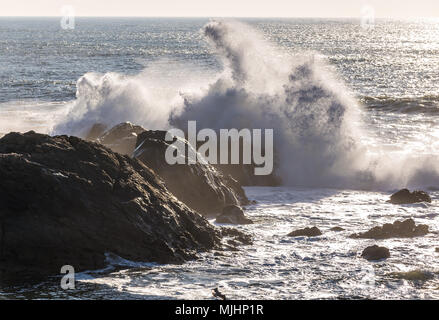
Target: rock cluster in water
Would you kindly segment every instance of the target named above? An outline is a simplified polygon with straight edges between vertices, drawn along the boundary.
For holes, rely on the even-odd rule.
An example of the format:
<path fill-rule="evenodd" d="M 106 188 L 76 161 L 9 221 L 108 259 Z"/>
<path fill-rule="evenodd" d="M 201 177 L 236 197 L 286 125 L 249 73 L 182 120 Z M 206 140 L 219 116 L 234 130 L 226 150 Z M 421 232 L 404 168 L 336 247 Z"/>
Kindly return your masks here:
<path fill-rule="evenodd" d="M 76 137 L 58 136 L 54 137 L 30 132 L 23 134 L 9 133 L 0 140 L 0 281 L 16 277 L 22 279 L 27 275 L 35 277 L 59 273 L 62 265 L 72 265 L 76 271 L 102 268 L 106 265 L 105 254 L 111 253 L 129 260 L 165 263 L 179 263 L 195 257 L 197 252 L 219 247 L 221 237 L 243 237 L 238 231 L 217 230 L 203 217 L 182 203 L 166 189 L 163 183 L 155 173 L 139 161 L 114 152 L 100 144 L 89 142 Z"/>
<path fill-rule="evenodd" d="M 293 237 L 303 236 L 312 237 L 322 235 L 322 233 L 319 228 L 315 227 L 308 228 L 310 227 L 306 227 L 306 228 L 293 231 L 292 232 L 288 234 L 288 236 Z"/>
<path fill-rule="evenodd" d="M 415 191 L 411 192 L 407 189 L 403 189 L 391 195 L 389 202 L 393 204 L 410 204 L 422 202 L 426 202 L 431 203 L 431 198 L 426 192 L 422 191 Z"/>
<path fill-rule="evenodd" d="M 374 227 L 368 231 L 363 233 L 359 233 L 351 235 L 351 238 L 381 239 L 396 238 L 408 238 L 422 236 L 426 235 L 429 231 L 429 227 L 426 225 L 416 225 L 413 219 L 407 219 L 403 221 L 396 221 L 392 224 L 384 224 L 382 227 L 378 226 Z"/>

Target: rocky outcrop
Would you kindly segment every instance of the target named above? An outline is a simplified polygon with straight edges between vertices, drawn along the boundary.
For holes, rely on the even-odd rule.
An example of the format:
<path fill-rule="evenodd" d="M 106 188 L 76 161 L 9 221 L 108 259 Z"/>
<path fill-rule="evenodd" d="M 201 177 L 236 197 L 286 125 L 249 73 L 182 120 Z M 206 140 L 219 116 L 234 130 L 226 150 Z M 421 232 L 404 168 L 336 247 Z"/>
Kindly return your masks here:
<path fill-rule="evenodd" d="M 253 222 L 252 220 L 246 217 L 241 207 L 234 205 L 230 205 L 225 207 L 224 207 L 221 214 L 217 216 L 216 221 L 217 223 L 234 224 L 252 224 Z"/>
<path fill-rule="evenodd" d="M 145 131 L 137 136 L 136 150 L 134 151 L 133 156 L 155 171 L 164 181 L 168 189 L 180 200 L 193 209 L 205 215 L 215 215 L 219 213 L 224 206 L 232 204 L 239 205 L 247 204 L 248 200 L 244 191 L 237 181 L 230 177 L 222 174 L 211 165 L 198 162 L 194 164 L 188 164 L 188 152 L 186 152 L 184 164 L 173 164 L 171 165 L 166 162 L 165 155 L 167 148 L 174 142 L 165 140 L 166 131 Z M 186 140 L 183 140 L 186 150 L 193 149 Z"/>
<path fill-rule="evenodd" d="M 363 251 L 361 257 L 362 257 L 367 260 L 371 261 L 375 261 L 383 259 L 386 259 L 390 257 L 390 252 L 388 248 L 375 245 L 367 247 Z"/>
<path fill-rule="evenodd" d="M 111 253 L 129 260 L 165 263 L 179 263 L 195 257 L 197 252 L 219 247 L 221 237 L 244 237 L 237 231 L 219 230 L 210 225 L 206 219 L 176 199 L 166 188 L 156 174 L 139 161 L 113 152 L 104 146 L 74 137 L 60 136 L 55 137 L 29 132 L 25 134 L 11 133 L 0 139 L 0 282 L 6 279 L 28 275 L 35 277 L 59 273 L 62 265 L 71 265 L 78 271 L 101 268 L 105 266 L 105 253 Z"/>
<path fill-rule="evenodd" d="M 322 232 L 318 228 L 314 226 L 315 227 L 308 228 L 310 227 L 306 227 L 306 228 L 293 231 L 292 232 L 288 234 L 288 236 L 293 237 L 303 236 L 312 237 L 318 236 L 322 235 Z"/>
<path fill-rule="evenodd" d="M 391 195 L 389 202 L 393 204 L 410 204 L 422 202 L 426 202 L 431 203 L 431 198 L 426 192 L 422 191 L 415 191 L 411 192 L 407 189 L 403 189 Z"/>
<path fill-rule="evenodd" d="M 225 175 L 229 175 L 235 179 L 240 185 L 245 186 L 279 186 L 282 185 L 281 178 L 273 173 L 268 175 L 254 175 L 255 165 L 251 164 L 217 164 L 213 166 Z"/>
<path fill-rule="evenodd" d="M 416 225 L 413 219 L 407 219 L 404 221 L 396 221 L 392 224 L 385 224 L 382 226 L 377 226 L 364 233 L 360 233 L 354 234 L 349 237 L 353 238 L 377 239 L 400 238 L 409 238 L 427 235 L 429 231 L 428 225 Z"/>
<path fill-rule="evenodd" d="M 109 130 L 105 132 L 105 127 L 101 124 L 96 124 L 92 127 L 87 135 L 86 139 L 100 143 L 109 148 L 115 152 L 122 154 L 131 156 L 135 148 L 138 135 L 146 130 L 140 126 L 134 125 L 128 122 L 126 122 L 117 125 Z"/>

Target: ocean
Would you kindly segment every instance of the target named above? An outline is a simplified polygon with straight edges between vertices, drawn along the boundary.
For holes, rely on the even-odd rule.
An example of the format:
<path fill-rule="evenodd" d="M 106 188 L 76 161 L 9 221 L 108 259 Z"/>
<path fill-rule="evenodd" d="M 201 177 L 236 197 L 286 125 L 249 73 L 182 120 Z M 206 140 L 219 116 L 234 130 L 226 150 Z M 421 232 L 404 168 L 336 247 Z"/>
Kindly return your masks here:
<path fill-rule="evenodd" d="M 275 149 L 279 157 L 278 175 L 282 177 L 283 187 L 245 187 L 248 198 L 258 201 L 247 208 L 246 213 L 256 224 L 237 227 L 254 236 L 254 244 L 220 256 L 205 252 L 198 260 L 179 265 L 142 264 L 109 256 L 110 269 L 78 274 L 77 290 L 65 292 L 59 288 L 59 278 L 39 284 L 1 289 L 0 297 L 12 298 L 211 299 L 211 289 L 217 287 L 230 298 L 253 299 L 413 299 L 438 298 L 439 270 L 437 247 L 439 182 L 439 90 L 439 20 L 376 20 L 373 29 L 364 30 L 358 19 L 232 19 L 186 18 L 76 18 L 75 30 L 62 30 L 59 18 L 0 18 L 0 135 L 13 131 L 33 130 L 44 133 L 82 135 L 95 122 L 111 125 L 127 121 L 152 129 L 166 129 L 187 120 L 196 120 L 201 128 L 273 128 L 275 133 Z M 430 226 L 431 234 L 421 238 L 380 240 L 392 253 L 386 261 L 368 262 L 360 257 L 361 250 L 376 241 L 351 239 L 347 236 L 381 224 L 409 218 Z M 420 188 L 430 193 L 433 203 L 397 206 L 386 203 L 391 193 L 404 187 Z M 308 238 L 285 237 L 292 230 L 315 225 L 322 230 L 323 236 Z M 391 273 L 418 270 L 426 279 L 417 281 L 397 279 Z M 342 232 L 329 231 L 334 226 L 344 227 Z"/>

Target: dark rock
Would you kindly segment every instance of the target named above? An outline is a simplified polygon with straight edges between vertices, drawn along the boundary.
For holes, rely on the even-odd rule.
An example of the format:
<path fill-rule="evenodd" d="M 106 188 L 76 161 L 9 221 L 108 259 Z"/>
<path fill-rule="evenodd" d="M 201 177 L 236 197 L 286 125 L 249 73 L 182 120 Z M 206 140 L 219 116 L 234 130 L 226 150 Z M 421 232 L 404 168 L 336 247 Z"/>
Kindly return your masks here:
<path fill-rule="evenodd" d="M 203 164 L 198 162 L 194 164 L 188 164 L 188 152 L 186 152 L 185 164 L 177 164 L 171 165 L 166 162 L 165 157 L 166 148 L 174 142 L 165 140 L 166 131 L 145 131 L 138 135 L 136 149 L 133 154 L 133 156 L 155 171 L 164 181 L 168 189 L 180 200 L 193 209 L 205 215 L 217 215 L 222 209 L 227 204 L 244 205 L 249 203 L 244 191 L 237 181 L 229 176 L 225 176 L 209 164 Z M 186 150 L 192 148 L 186 140 L 183 140 Z"/>
<path fill-rule="evenodd" d="M 218 298 L 222 300 L 226 300 L 226 296 L 220 292 L 218 288 L 214 288 L 212 291 L 212 295 L 216 298 Z"/>
<path fill-rule="evenodd" d="M 421 270 L 412 270 L 414 271 L 402 272 L 393 272 L 389 274 L 389 276 L 398 279 L 402 279 L 410 281 L 422 281 L 424 282 L 430 280 L 434 278 L 434 274 L 430 272 Z"/>
<path fill-rule="evenodd" d="M 312 237 L 322 235 L 321 231 L 316 227 L 315 226 L 310 228 L 307 227 L 303 229 L 296 230 L 288 234 L 288 236 L 292 237 L 303 236 Z"/>
<path fill-rule="evenodd" d="M 11 133 L 0 139 L 0 284 L 5 279 L 22 278 L 26 275 L 37 277 L 59 273 L 62 265 L 71 265 L 78 271 L 101 268 L 105 266 L 105 254 L 110 253 L 129 260 L 164 263 L 180 263 L 196 256 L 196 252 L 221 247 L 220 237 L 229 232 L 216 229 L 203 217 L 180 202 L 165 188 L 163 183 L 152 171 L 139 161 L 113 152 L 104 146 L 74 137 L 60 136 L 55 137 L 29 132 L 25 134 Z M 236 230 L 235 235 L 243 236 Z"/>
<path fill-rule="evenodd" d="M 88 135 L 88 140 L 93 140 L 102 144 L 109 148 L 113 151 L 122 154 L 131 156 L 135 148 L 138 135 L 146 130 L 140 126 L 134 125 L 128 122 L 117 125 L 114 127 L 107 131 L 102 132 L 98 137 L 94 139 L 90 139 L 91 136 L 95 136 L 102 128 L 101 125 L 97 124 L 92 127 L 91 131 Z"/>
<path fill-rule="evenodd" d="M 329 230 L 337 232 L 344 231 L 345 229 L 341 227 L 337 226 L 332 228 Z"/>
<path fill-rule="evenodd" d="M 241 244 L 246 245 L 250 245 L 254 242 L 253 241 L 251 236 L 240 231 L 234 228 L 222 228 L 221 231 L 221 236 L 224 238 L 229 238 L 233 239 Z"/>
<path fill-rule="evenodd" d="M 245 216 L 243 210 L 238 206 L 234 205 L 230 205 L 223 208 L 222 212 L 218 217 L 217 215 L 216 221 L 217 223 L 236 224 L 251 224 L 254 222 L 253 221 Z"/>
<path fill-rule="evenodd" d="M 378 226 L 373 228 L 366 232 L 362 233 L 354 234 L 349 237 L 354 238 L 380 239 L 397 238 L 408 238 L 422 236 L 428 234 L 429 230 L 428 225 L 416 225 L 413 219 L 408 219 L 404 221 L 396 221 L 392 224 L 385 224 L 381 227 Z"/>
<path fill-rule="evenodd" d="M 422 202 L 426 202 L 431 203 L 431 199 L 430 197 L 426 192 L 422 191 L 415 191 L 411 192 L 407 189 L 403 189 L 391 195 L 389 202 L 393 204 L 409 204 Z"/>
<path fill-rule="evenodd" d="M 363 250 L 363 251 L 361 256 L 365 259 L 370 261 L 374 261 L 389 258 L 390 256 L 390 252 L 388 248 L 384 247 L 380 247 L 376 245 L 372 245 L 374 246 L 370 246 Z"/>

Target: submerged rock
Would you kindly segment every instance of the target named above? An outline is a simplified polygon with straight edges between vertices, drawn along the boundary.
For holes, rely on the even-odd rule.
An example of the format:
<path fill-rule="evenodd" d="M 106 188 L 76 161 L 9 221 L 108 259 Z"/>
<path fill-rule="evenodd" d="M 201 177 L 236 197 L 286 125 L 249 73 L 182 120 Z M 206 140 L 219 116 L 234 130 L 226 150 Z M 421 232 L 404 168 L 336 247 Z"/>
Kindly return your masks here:
<path fill-rule="evenodd" d="M 335 227 L 334 227 L 330 229 L 331 231 L 340 232 L 346 230 L 344 228 L 337 226 Z"/>
<path fill-rule="evenodd" d="M 293 237 L 303 236 L 312 237 L 322 235 L 322 233 L 316 226 L 310 228 L 308 227 L 307 227 L 303 229 L 296 230 L 288 234 L 288 236 Z"/>
<path fill-rule="evenodd" d="M 218 217 L 217 215 L 216 221 L 217 223 L 236 224 L 251 224 L 254 222 L 253 221 L 245 216 L 243 211 L 241 207 L 234 205 L 230 205 L 223 208 L 222 212 Z"/>
<path fill-rule="evenodd" d="M 183 155 L 185 164 L 175 164 L 171 165 L 166 162 L 165 155 L 167 148 L 174 142 L 165 140 L 166 131 L 145 131 L 138 135 L 136 149 L 133 154 L 135 158 L 141 161 L 156 172 L 164 181 L 168 189 L 180 200 L 193 209 L 205 215 L 215 215 L 222 210 L 224 206 L 232 204 L 237 205 L 243 205 L 248 203 L 248 200 L 243 189 L 236 180 L 229 176 L 225 176 L 209 164 L 205 164 L 198 162 L 194 164 L 188 164 L 188 149 L 194 150 L 187 140 L 182 139 L 181 141 L 186 149 L 186 155 Z"/>
<path fill-rule="evenodd" d="M 408 238 L 421 236 L 428 235 L 429 229 L 427 225 L 416 225 L 413 219 L 407 219 L 403 221 L 396 221 L 392 224 L 385 224 L 381 227 L 377 226 L 364 233 L 360 233 L 354 234 L 349 237 L 353 238 L 381 239 L 396 238 Z"/>
<path fill-rule="evenodd" d="M 431 198 L 426 192 L 422 191 L 415 191 L 411 192 L 407 189 L 403 189 L 391 195 L 389 202 L 393 204 L 409 204 L 422 202 L 426 202 L 431 203 Z"/>
<path fill-rule="evenodd" d="M 74 137 L 60 136 L 53 137 L 29 132 L 24 134 L 10 133 L 0 140 L 0 284 L 4 279 L 21 278 L 26 276 L 37 277 L 59 273 L 62 265 L 71 265 L 78 271 L 101 268 L 105 266 L 105 254 L 110 253 L 129 260 L 164 263 L 179 263 L 195 257 L 197 251 L 204 251 L 219 246 L 221 237 L 229 232 L 215 229 L 206 219 L 177 200 L 165 187 L 156 174 L 139 161 L 113 152 L 104 146 Z"/>
<path fill-rule="evenodd" d="M 388 248 L 375 245 L 368 247 L 364 249 L 361 256 L 365 259 L 370 261 L 374 261 L 389 258 L 390 256 L 390 252 Z"/>

